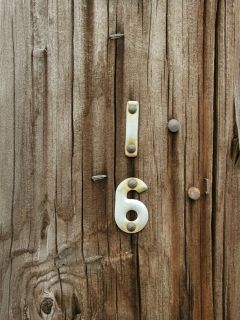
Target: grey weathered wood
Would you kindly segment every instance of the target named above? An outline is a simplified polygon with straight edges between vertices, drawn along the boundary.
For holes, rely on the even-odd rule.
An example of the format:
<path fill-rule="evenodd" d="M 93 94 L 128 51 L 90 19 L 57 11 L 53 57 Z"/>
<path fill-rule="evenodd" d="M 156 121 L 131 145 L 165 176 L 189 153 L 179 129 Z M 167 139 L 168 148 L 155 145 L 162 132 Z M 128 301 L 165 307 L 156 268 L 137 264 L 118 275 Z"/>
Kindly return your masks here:
<path fill-rule="evenodd" d="M 0 319 L 30 320 L 35 319 L 120 319 L 137 320 L 174 319 L 235 320 L 240 316 L 239 301 L 239 230 L 240 184 L 239 161 L 240 102 L 239 93 L 240 5 L 238 1 L 178 1 L 53 0 L 13 1 L 1 0 L 0 5 L 0 111 L 0 211 Z M 139 234 L 130 235 L 119 231 L 114 220 L 114 192 L 120 182 L 130 176 L 136 176 L 148 184 L 149 190 L 139 196 L 149 209 L 150 219 L 145 229 Z M 140 105 L 139 155 L 135 160 L 124 156 L 125 130 L 125 108 L 128 100 L 138 100 Z M 188 198 L 187 191 L 193 185 L 201 190 L 201 200 L 193 201 Z M 166 125 L 171 118 L 177 118 L 181 127 L 178 133 L 169 132 Z M 92 176 L 107 175 L 107 179 L 92 182 Z M 205 179 L 209 180 L 209 193 L 205 194 Z M 123 34 L 117 39 L 111 39 L 112 34 Z"/>
<path fill-rule="evenodd" d="M 240 230 L 239 226 L 240 208 L 239 192 L 240 188 L 239 153 L 239 89 L 239 34 L 238 30 L 239 26 L 240 9 L 238 1 L 231 1 L 228 3 L 220 2 L 218 7 L 217 34 L 217 48 L 216 71 L 217 77 L 215 95 L 215 146 L 214 159 L 215 169 L 213 203 L 213 251 L 214 297 L 215 319 L 234 319 L 238 317 L 240 313 L 239 294 L 240 281 L 239 274 L 239 250 Z"/>

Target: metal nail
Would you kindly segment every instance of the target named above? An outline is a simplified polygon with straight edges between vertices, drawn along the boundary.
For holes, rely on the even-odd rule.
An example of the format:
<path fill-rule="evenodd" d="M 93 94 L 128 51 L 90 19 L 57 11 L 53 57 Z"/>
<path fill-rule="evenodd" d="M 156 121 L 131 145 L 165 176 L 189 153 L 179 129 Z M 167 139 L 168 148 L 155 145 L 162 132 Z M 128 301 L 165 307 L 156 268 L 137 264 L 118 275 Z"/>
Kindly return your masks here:
<path fill-rule="evenodd" d="M 127 229 L 129 232 L 133 232 L 136 228 L 136 225 L 132 222 L 131 222 L 127 224 Z"/>
<path fill-rule="evenodd" d="M 196 201 L 197 200 L 200 198 L 201 194 L 199 189 L 195 187 L 190 187 L 188 190 L 188 194 L 189 198 Z"/>
<path fill-rule="evenodd" d="M 114 40 L 119 39 L 125 36 L 123 35 L 125 34 L 117 33 L 116 34 L 112 34 L 108 37 L 112 40 Z"/>
<path fill-rule="evenodd" d="M 133 114 L 136 113 L 137 109 L 137 105 L 135 104 L 130 104 L 128 108 L 129 113 Z"/>
<path fill-rule="evenodd" d="M 96 182 L 97 181 L 102 180 L 108 177 L 106 176 L 108 175 L 95 175 L 97 176 L 92 176 L 92 181 Z"/>
<path fill-rule="evenodd" d="M 168 123 L 168 127 L 169 131 L 174 132 L 172 133 L 178 132 L 180 128 L 180 124 L 178 120 L 174 119 L 171 119 Z"/>
<path fill-rule="evenodd" d="M 209 194 L 209 188 L 210 190 L 209 183 L 209 179 L 205 178 L 203 179 L 204 181 L 204 183 L 205 187 L 204 185 L 205 189 L 205 193 L 206 195 Z"/>
<path fill-rule="evenodd" d="M 137 181 L 134 179 L 130 179 L 128 182 L 128 186 L 133 189 L 134 188 L 137 186 Z"/>
<path fill-rule="evenodd" d="M 136 150 L 136 146 L 133 144 L 129 144 L 127 147 L 127 151 L 130 153 L 134 153 Z"/>

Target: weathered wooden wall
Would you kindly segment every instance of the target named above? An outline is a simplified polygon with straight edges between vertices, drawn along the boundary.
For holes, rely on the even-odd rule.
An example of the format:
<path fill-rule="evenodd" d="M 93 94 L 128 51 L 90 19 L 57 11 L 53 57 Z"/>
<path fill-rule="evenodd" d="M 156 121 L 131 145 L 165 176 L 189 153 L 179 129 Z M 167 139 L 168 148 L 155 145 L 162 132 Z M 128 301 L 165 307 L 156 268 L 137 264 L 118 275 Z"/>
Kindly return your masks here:
<path fill-rule="evenodd" d="M 74 319 L 165 320 L 186 319 L 203 320 L 235 320 L 240 318 L 240 176 L 238 134 L 240 127 L 240 0 L 151 0 L 11 0 L 0 0 L 0 213 L 0 320 Z M 114 195 L 116 187 L 121 181 L 130 176 L 138 177 L 147 183 L 150 189 L 139 197 L 149 209 L 150 219 L 145 229 L 139 234 L 131 235 L 120 232 L 114 221 Z M 125 107 L 128 100 L 138 100 L 140 104 L 140 136 L 139 157 L 134 160 L 124 156 Z M 202 198 L 195 202 L 188 199 L 187 190 L 192 185 L 201 188 Z M 168 133 L 167 122 L 174 117 L 180 121 L 181 129 L 177 134 Z M 91 181 L 91 175 L 108 174 L 108 179 L 95 183 Z M 124 33 L 124 39 L 110 40 L 109 35 L 117 32 Z M 209 179 L 209 194 L 205 195 L 204 178 Z"/>

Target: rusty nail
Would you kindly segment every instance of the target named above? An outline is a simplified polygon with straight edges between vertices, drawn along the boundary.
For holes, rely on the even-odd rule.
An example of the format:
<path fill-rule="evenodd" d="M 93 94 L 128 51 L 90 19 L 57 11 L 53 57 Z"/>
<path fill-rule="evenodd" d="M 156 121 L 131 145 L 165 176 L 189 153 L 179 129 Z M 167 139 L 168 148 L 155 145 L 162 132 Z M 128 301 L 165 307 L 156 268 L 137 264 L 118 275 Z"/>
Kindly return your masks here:
<path fill-rule="evenodd" d="M 96 182 L 97 181 L 102 180 L 108 177 L 106 176 L 108 175 L 95 175 L 97 176 L 92 176 L 92 181 Z"/>
<path fill-rule="evenodd" d="M 112 34 L 108 37 L 112 40 L 114 40 L 124 37 L 124 34 L 118 33 L 114 34 Z"/>
<path fill-rule="evenodd" d="M 136 225 L 132 222 L 131 222 L 127 224 L 127 229 L 129 232 L 133 232 L 136 228 Z"/>
<path fill-rule="evenodd" d="M 133 189 L 134 188 L 137 186 L 137 181 L 134 179 L 130 179 L 128 182 L 128 186 Z"/>
<path fill-rule="evenodd" d="M 174 133 L 178 131 L 179 131 L 180 127 L 179 121 L 175 119 L 171 119 L 168 123 L 168 127 L 169 131 L 173 132 Z"/>
<path fill-rule="evenodd" d="M 199 199 L 201 194 L 199 189 L 195 187 L 190 187 L 188 190 L 188 194 L 189 198 L 193 200 L 197 200 Z"/>
<path fill-rule="evenodd" d="M 53 300 L 51 298 L 45 297 L 47 298 L 44 298 L 42 302 L 40 307 L 42 311 L 46 314 L 50 314 L 52 309 L 53 304 Z"/>
<path fill-rule="evenodd" d="M 128 108 L 129 113 L 133 114 L 136 113 L 137 109 L 137 105 L 135 104 L 130 104 Z"/>
<path fill-rule="evenodd" d="M 205 186 L 205 193 L 206 195 L 209 194 L 209 188 L 210 190 L 209 185 L 209 179 L 205 178 L 202 180 L 204 180 Z"/>
<path fill-rule="evenodd" d="M 129 144 L 127 147 L 127 151 L 130 153 L 134 153 L 136 150 L 136 146 L 133 144 Z"/>

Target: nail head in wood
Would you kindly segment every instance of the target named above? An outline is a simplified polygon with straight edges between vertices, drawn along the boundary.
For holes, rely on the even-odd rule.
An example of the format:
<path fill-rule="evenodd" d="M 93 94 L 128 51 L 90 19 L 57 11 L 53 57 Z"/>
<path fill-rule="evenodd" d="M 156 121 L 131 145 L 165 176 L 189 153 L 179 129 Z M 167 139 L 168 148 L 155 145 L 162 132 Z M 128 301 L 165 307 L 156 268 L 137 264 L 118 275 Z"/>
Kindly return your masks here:
<path fill-rule="evenodd" d="M 168 127 L 169 131 L 174 133 L 179 131 L 180 127 L 179 121 L 175 119 L 171 119 L 168 123 Z"/>
<path fill-rule="evenodd" d="M 201 195 L 200 190 L 198 188 L 194 187 L 190 187 L 188 190 L 188 195 L 191 200 L 195 200 L 195 201 L 199 199 Z"/>
<path fill-rule="evenodd" d="M 137 181 L 133 179 L 130 179 L 128 182 L 128 186 L 133 189 L 134 188 L 137 186 Z"/>

